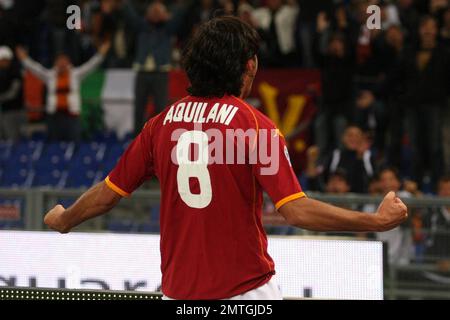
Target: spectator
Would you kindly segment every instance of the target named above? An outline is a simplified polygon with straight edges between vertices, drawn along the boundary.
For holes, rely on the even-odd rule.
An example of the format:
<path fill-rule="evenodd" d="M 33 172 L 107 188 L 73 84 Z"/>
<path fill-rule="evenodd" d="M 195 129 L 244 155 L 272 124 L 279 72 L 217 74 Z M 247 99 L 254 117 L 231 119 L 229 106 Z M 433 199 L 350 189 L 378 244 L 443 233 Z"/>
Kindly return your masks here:
<path fill-rule="evenodd" d="M 283 4 L 283 0 L 267 0 L 264 7 L 258 8 L 253 11 L 253 20 L 257 29 L 261 36 L 262 40 L 261 51 L 259 57 L 262 66 L 269 67 L 289 67 L 296 66 L 299 60 L 295 43 L 295 33 L 296 21 L 299 10 L 298 6 L 293 5 Z"/>
<path fill-rule="evenodd" d="M 375 2 L 379 2 L 377 3 L 381 8 L 381 26 L 382 30 L 386 30 L 390 27 L 392 26 L 396 26 L 400 25 L 400 21 L 399 12 L 397 7 L 395 4 L 386 2 L 385 0 L 380 0 L 378 1 L 373 1 Z"/>
<path fill-rule="evenodd" d="M 344 36 L 339 33 L 332 35 L 326 47 L 320 46 L 327 36 L 324 29 L 326 25 L 320 20 L 324 18 L 319 15 L 318 22 L 317 56 L 316 59 L 321 68 L 322 76 L 322 100 L 319 113 L 315 122 L 315 134 L 316 142 L 321 152 L 321 158 L 339 145 L 339 141 L 334 141 L 333 138 L 339 139 L 342 135 L 347 125 L 352 117 L 352 104 L 353 92 L 352 88 L 354 69 L 353 60 L 346 43 Z"/>
<path fill-rule="evenodd" d="M 23 107 L 22 82 L 21 76 L 19 68 L 13 59 L 13 52 L 8 46 L 0 46 L 0 138 L 15 141 L 19 140 L 21 134 L 21 130 L 26 121 L 26 116 Z"/>
<path fill-rule="evenodd" d="M 46 0 L 40 0 L 30 1 L 22 0 L 16 0 L 12 1 L 6 1 L 0 2 L 0 44 L 6 44 L 12 49 L 19 43 L 24 43 L 28 45 L 30 51 L 30 55 L 35 58 L 44 63 L 48 62 L 50 55 L 46 38 L 45 28 L 42 23 L 41 15 L 46 5 Z"/>
<path fill-rule="evenodd" d="M 320 149 L 315 145 L 308 147 L 306 154 L 307 154 L 307 163 L 305 173 L 307 183 L 305 187 L 311 191 L 321 191 L 325 190 L 325 188 L 322 177 L 321 172 L 322 174 L 323 168 L 319 165 L 318 158 L 319 160 Z"/>
<path fill-rule="evenodd" d="M 447 99 L 447 101 L 443 115 L 443 123 L 442 132 L 443 142 L 442 147 L 443 145 L 443 150 L 444 168 L 443 173 L 450 176 L 450 114 L 450 99 Z M 450 49 L 450 5 L 445 12 L 443 19 L 443 26 L 441 30 L 441 34 L 442 42 L 449 53 Z"/>
<path fill-rule="evenodd" d="M 111 49 L 105 59 L 104 67 L 111 68 L 128 68 L 132 66 L 135 43 L 135 36 L 128 36 L 135 34 L 135 31 L 133 21 L 129 20 L 126 12 L 122 8 L 122 1 L 114 0 L 100 0 L 100 8 L 96 8 L 98 17 L 100 23 L 98 33 L 96 36 L 100 42 L 109 41 L 111 42 Z"/>
<path fill-rule="evenodd" d="M 406 40 L 411 43 L 416 40 L 416 32 L 419 21 L 420 16 L 418 11 L 414 3 L 414 0 L 397 0 L 397 7 L 401 24 L 404 29 L 406 33 L 405 36 Z"/>
<path fill-rule="evenodd" d="M 237 12 L 237 14 L 239 18 L 247 23 L 252 26 L 255 26 L 255 22 L 253 20 L 252 14 L 254 10 L 254 9 L 249 3 L 245 2 L 241 2 L 238 7 Z"/>
<path fill-rule="evenodd" d="M 443 20 L 442 27 L 440 33 L 441 39 L 443 44 L 447 49 L 448 51 L 450 48 L 450 6 L 449 6 L 443 15 Z"/>
<path fill-rule="evenodd" d="M 316 31 L 317 23 L 316 21 L 319 16 L 323 17 L 331 15 L 333 9 L 333 5 L 332 1 L 326 0 L 316 0 L 312 1 L 308 0 L 298 0 L 300 10 L 297 22 L 297 29 L 296 36 L 301 54 L 302 66 L 306 68 L 311 68 L 316 66 L 316 63 L 314 53 L 314 35 Z"/>
<path fill-rule="evenodd" d="M 72 47 L 69 43 L 73 41 L 74 37 L 73 38 L 74 33 L 69 31 L 66 26 L 67 16 L 66 12 L 67 8 L 71 5 L 80 5 L 79 1 L 57 0 L 46 0 L 47 5 L 45 11 L 46 13 L 46 17 L 45 21 L 47 22 L 49 30 L 49 36 L 50 40 L 48 44 L 53 53 L 60 52 L 64 51 L 67 47 Z M 55 58 L 52 54 L 51 58 L 52 60 Z M 73 62 L 75 60 L 71 57 Z"/>
<path fill-rule="evenodd" d="M 374 139 L 374 148 L 377 150 L 384 150 L 384 135 L 385 127 L 384 118 L 384 105 L 382 101 L 376 98 L 373 91 L 369 90 L 360 90 L 357 95 L 355 100 L 354 117 L 354 122 Z"/>
<path fill-rule="evenodd" d="M 338 194 L 345 194 L 349 192 L 350 192 L 350 186 L 345 173 L 344 170 L 340 169 L 330 175 L 325 189 L 327 193 Z"/>
<path fill-rule="evenodd" d="M 431 182 L 436 181 L 442 169 L 441 141 L 442 113 L 450 93 L 450 53 L 440 46 L 438 42 L 438 28 L 436 20 L 431 15 L 422 19 L 419 28 L 419 46 L 406 55 L 401 67 L 401 76 L 398 81 L 406 86 L 401 101 L 406 109 L 406 129 L 408 133 L 412 149 L 413 178 L 422 185 L 424 176 L 431 176 Z"/>
<path fill-rule="evenodd" d="M 183 22 L 182 26 L 179 31 L 179 36 L 182 43 L 185 44 L 188 40 L 191 35 L 196 29 L 198 25 L 212 18 L 214 14 L 220 7 L 216 0 L 202 0 L 197 2 L 190 8 L 189 12 Z"/>
<path fill-rule="evenodd" d="M 398 119 L 404 119 L 405 110 L 399 102 L 399 95 L 402 89 L 401 82 L 396 78 L 397 74 L 397 69 L 401 62 L 404 58 L 406 50 L 405 41 L 405 34 L 402 28 L 398 26 L 391 26 L 384 32 L 382 47 L 383 73 L 383 77 L 375 91 L 376 96 L 384 101 L 386 109 L 382 117 L 382 129 L 377 132 L 378 136 L 379 146 L 378 152 L 383 153 L 387 156 L 386 162 L 395 167 L 400 168 L 402 164 L 402 154 L 404 130 L 403 122 Z M 386 130 L 386 135 L 383 134 Z"/>
<path fill-rule="evenodd" d="M 144 19 L 138 16 L 129 3 L 125 4 L 125 10 L 127 18 L 133 24 L 137 37 L 137 51 L 134 65 L 134 69 L 138 72 L 135 84 L 135 94 L 134 131 L 136 136 L 140 131 L 147 120 L 146 109 L 149 97 L 153 97 L 156 113 L 160 112 L 168 105 L 168 72 L 171 67 L 172 37 L 176 34 L 182 24 L 184 17 L 187 13 L 190 5 L 190 1 L 177 9 L 171 14 L 163 3 L 155 1 L 148 6 Z"/>
<path fill-rule="evenodd" d="M 368 183 L 375 173 L 375 168 L 373 156 L 370 148 L 370 143 L 367 137 L 359 127 L 351 125 L 346 128 L 342 138 L 343 146 L 334 150 L 329 161 L 328 169 L 329 173 L 333 173 L 342 168 L 347 174 L 347 178 L 351 187 L 351 192 L 360 193 L 367 193 Z"/>
<path fill-rule="evenodd" d="M 424 222 L 424 225 L 429 232 L 426 243 L 426 249 L 425 253 L 430 262 L 437 262 L 438 269 L 442 272 L 450 272 L 450 207 L 436 208 L 428 215 Z M 438 196 L 443 197 L 450 197 L 450 176 L 443 176 L 438 183 Z M 439 281 L 441 273 L 425 273 L 426 277 L 432 280 Z"/>
<path fill-rule="evenodd" d="M 428 11 L 429 14 L 434 16 L 434 17 L 438 18 L 448 6 L 448 0 L 429 0 L 428 3 L 429 6 Z"/>
<path fill-rule="evenodd" d="M 50 140 L 55 140 L 80 141 L 81 137 L 81 126 L 79 117 L 81 109 L 80 84 L 83 78 L 100 65 L 110 47 L 110 43 L 106 42 L 99 48 L 99 52 L 86 63 L 79 67 L 73 67 L 70 58 L 66 55 L 61 53 L 56 58 L 54 65 L 52 69 L 47 69 L 29 57 L 26 52 L 22 47 L 17 47 L 16 52 L 19 59 L 25 68 L 45 82 L 48 91 L 47 96 L 46 111 L 48 119 L 48 131 Z"/>
<path fill-rule="evenodd" d="M 450 241 L 450 207 L 442 207 L 434 209 L 432 213 L 428 216 L 425 225 L 429 229 L 430 233 L 427 242 L 427 248 L 426 252 L 427 256 L 441 259 L 444 258 L 450 261 L 450 249 L 449 245 Z M 445 176 L 440 178 L 438 184 L 438 191 L 437 195 L 440 197 L 450 197 L 450 176 Z"/>
<path fill-rule="evenodd" d="M 369 16 L 367 9 L 369 5 L 378 4 L 382 6 L 381 15 L 382 28 L 386 28 L 397 20 L 395 7 L 374 1 L 359 1 L 355 4 L 353 13 L 356 26 L 351 28 L 356 30 L 352 34 L 352 47 L 354 51 L 354 65 L 355 69 L 354 84 L 354 108 L 353 121 L 366 131 L 370 131 L 374 141 L 375 149 L 383 148 L 384 125 L 384 104 L 374 94 L 383 72 L 383 61 L 380 46 L 382 39 L 382 30 L 376 29 L 369 29 L 367 23 Z"/>
<path fill-rule="evenodd" d="M 326 191 L 326 187 L 324 181 L 326 181 L 335 173 L 339 171 L 345 172 L 346 179 L 350 187 L 349 191 L 356 193 L 363 193 L 367 192 L 368 184 L 374 175 L 375 171 L 375 167 L 372 154 L 369 147 L 370 143 L 367 137 L 359 127 L 351 125 L 346 128 L 343 135 L 342 142 L 342 147 L 336 148 L 324 163 L 319 158 L 320 149 L 316 146 L 311 146 L 307 151 L 307 159 L 306 176 L 308 180 L 308 185 L 310 190 Z"/>
<path fill-rule="evenodd" d="M 376 29 L 370 30 L 367 26 L 367 20 L 369 16 L 367 12 L 367 8 L 371 4 L 370 1 L 363 0 L 356 3 L 355 10 L 354 12 L 356 21 L 358 27 L 358 32 L 354 43 L 352 43 L 355 51 L 355 59 L 357 70 L 357 78 L 356 78 L 358 89 L 363 89 L 370 90 L 375 83 L 380 72 L 380 58 L 377 51 L 377 41 L 381 34 L 381 30 Z"/>

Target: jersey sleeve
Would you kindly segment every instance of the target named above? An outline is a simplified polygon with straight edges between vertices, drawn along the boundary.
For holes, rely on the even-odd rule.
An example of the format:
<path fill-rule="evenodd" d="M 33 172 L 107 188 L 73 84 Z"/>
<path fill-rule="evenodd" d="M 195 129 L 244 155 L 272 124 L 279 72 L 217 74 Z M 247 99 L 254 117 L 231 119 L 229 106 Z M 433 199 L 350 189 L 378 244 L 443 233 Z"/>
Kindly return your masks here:
<path fill-rule="evenodd" d="M 129 146 L 120 159 L 115 167 L 110 173 L 105 180 L 105 183 L 114 191 L 123 197 L 127 197 L 146 181 L 154 175 L 151 137 L 152 119 L 147 124 L 142 131 Z"/>
<path fill-rule="evenodd" d="M 290 160 L 287 146 L 284 138 L 282 134 L 270 120 L 263 118 L 259 119 L 258 140 L 258 160 L 254 167 L 254 174 L 258 182 L 271 198 L 277 209 L 289 202 L 306 196 L 302 189 L 294 172 Z"/>

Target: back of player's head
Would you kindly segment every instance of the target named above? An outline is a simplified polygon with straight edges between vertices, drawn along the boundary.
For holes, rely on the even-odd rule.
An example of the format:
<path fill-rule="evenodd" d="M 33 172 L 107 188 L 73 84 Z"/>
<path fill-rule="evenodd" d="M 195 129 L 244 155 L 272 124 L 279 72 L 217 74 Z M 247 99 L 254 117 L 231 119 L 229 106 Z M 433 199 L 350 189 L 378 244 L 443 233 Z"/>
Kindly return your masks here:
<path fill-rule="evenodd" d="M 243 77 L 246 71 L 247 66 L 247 62 L 257 54 L 259 45 L 259 37 L 257 32 L 249 25 L 238 18 L 231 16 L 221 16 L 213 19 L 201 25 L 192 37 L 185 49 L 183 53 L 182 63 L 192 86 L 188 90 L 191 95 L 205 97 L 221 97 L 227 94 L 232 95 L 239 96 L 243 85 Z"/>

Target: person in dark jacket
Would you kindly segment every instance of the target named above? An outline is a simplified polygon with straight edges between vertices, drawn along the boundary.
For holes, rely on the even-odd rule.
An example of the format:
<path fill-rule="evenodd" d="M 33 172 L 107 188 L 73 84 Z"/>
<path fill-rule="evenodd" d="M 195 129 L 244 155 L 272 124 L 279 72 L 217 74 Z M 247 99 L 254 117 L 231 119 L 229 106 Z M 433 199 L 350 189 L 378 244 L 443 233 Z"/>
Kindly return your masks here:
<path fill-rule="evenodd" d="M 370 141 L 363 131 L 358 127 L 354 125 L 349 125 L 345 130 L 342 139 L 343 146 L 334 150 L 324 162 L 318 160 L 319 149 L 315 146 L 311 146 L 307 152 L 308 161 L 306 171 L 306 176 L 308 180 L 308 185 L 310 190 L 323 191 L 327 191 L 326 182 L 332 176 L 339 172 L 345 172 L 346 180 L 350 188 L 348 191 L 356 193 L 367 193 L 369 183 L 374 176 L 376 171 L 374 160 L 370 147 Z"/>
<path fill-rule="evenodd" d="M 351 192 L 360 193 L 367 193 L 369 182 L 376 172 L 373 155 L 370 149 L 370 143 L 368 138 L 360 128 L 353 125 L 347 127 L 343 136 L 343 146 L 334 150 L 329 161 L 328 172 L 331 174 L 339 170 L 337 169 L 344 170 L 347 174 L 347 178 L 351 188 Z"/>
<path fill-rule="evenodd" d="M 133 67 L 138 73 L 137 74 L 135 85 L 135 97 L 134 130 L 136 135 L 140 132 L 148 118 L 146 115 L 146 107 L 148 103 L 148 98 L 153 97 L 156 114 L 160 112 L 167 106 L 168 100 L 168 73 L 171 69 L 172 47 L 173 36 L 177 33 L 190 6 L 192 1 L 186 1 L 180 6 L 175 8 L 171 14 L 164 4 L 154 0 L 147 8 L 145 18 L 142 18 L 137 15 L 134 9 L 129 3 L 125 3 L 125 13 L 130 23 L 132 23 L 137 35 L 137 43 L 136 54 Z"/>
<path fill-rule="evenodd" d="M 350 122 L 352 113 L 352 85 L 354 70 L 352 56 L 349 51 L 344 35 L 337 33 L 329 36 L 329 41 L 325 31 L 319 34 L 317 46 L 317 53 L 316 58 L 322 71 L 322 99 L 319 112 L 315 124 L 315 136 L 320 152 L 320 159 L 323 160 L 324 156 L 340 144 L 338 140 L 342 135 L 348 123 Z"/>
<path fill-rule="evenodd" d="M 424 226 L 427 231 L 427 236 L 425 244 L 425 256 L 429 262 L 435 262 L 437 267 L 435 272 L 424 272 L 423 275 L 428 279 L 434 282 L 442 283 L 446 283 L 450 280 L 449 276 L 450 268 L 450 207 L 443 206 L 438 208 L 433 208 L 424 220 Z M 444 176 L 439 179 L 438 186 L 438 197 L 450 197 L 450 176 Z"/>
<path fill-rule="evenodd" d="M 421 21 L 419 28 L 419 46 L 408 53 L 400 67 L 400 76 L 398 80 L 404 85 L 401 101 L 406 111 L 406 128 L 410 141 L 413 153 L 412 157 L 413 179 L 422 184 L 424 176 L 429 175 L 432 184 L 436 182 L 442 168 L 441 130 L 443 126 L 442 116 L 450 91 L 450 53 L 438 44 L 438 26 L 434 17 L 426 16 Z"/>

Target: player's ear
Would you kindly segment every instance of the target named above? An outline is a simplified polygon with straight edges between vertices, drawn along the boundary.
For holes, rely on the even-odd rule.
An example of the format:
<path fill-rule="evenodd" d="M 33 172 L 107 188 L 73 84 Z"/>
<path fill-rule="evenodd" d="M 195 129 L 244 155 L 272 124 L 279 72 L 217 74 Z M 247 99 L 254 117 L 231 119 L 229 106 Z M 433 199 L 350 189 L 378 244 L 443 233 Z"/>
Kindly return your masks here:
<path fill-rule="evenodd" d="M 256 55 L 247 61 L 246 70 L 247 75 L 253 78 L 255 77 L 258 69 L 258 59 Z"/>

